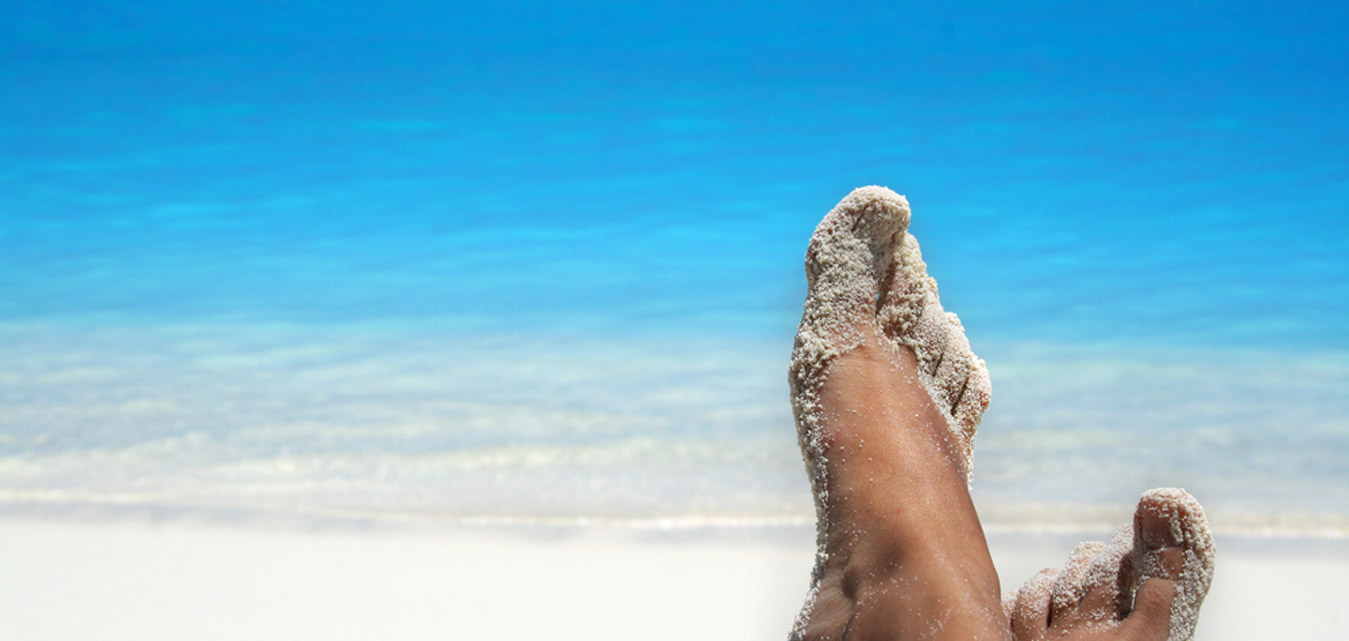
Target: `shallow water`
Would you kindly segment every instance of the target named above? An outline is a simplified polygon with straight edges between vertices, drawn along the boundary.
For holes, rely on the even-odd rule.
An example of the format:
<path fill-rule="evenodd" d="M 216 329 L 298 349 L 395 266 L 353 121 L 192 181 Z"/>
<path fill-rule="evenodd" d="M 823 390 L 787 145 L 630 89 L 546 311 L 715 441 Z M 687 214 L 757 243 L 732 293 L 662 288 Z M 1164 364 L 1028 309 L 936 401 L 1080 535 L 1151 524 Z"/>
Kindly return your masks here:
<path fill-rule="evenodd" d="M 800 256 L 815 221 L 853 186 L 879 182 L 909 195 L 926 259 L 994 375 L 994 404 L 977 443 L 976 490 L 990 520 L 1031 525 L 1109 518 L 1150 485 L 1186 485 L 1231 529 L 1349 532 L 1349 430 L 1344 397 L 1349 355 L 1349 164 L 1343 9 L 1196 4 L 1151 14 L 1044 4 L 1011 9 L 830 11 L 811 7 L 708 9 L 592 3 L 553 9 L 251 4 L 186 4 L 148 18 L 116 5 L 70 12 L 57 5 L 7 10 L 0 43 L 0 383 L 0 499 L 8 509 L 132 506 L 464 519 L 600 518 L 747 521 L 809 520 L 810 503 L 785 399 L 785 361 L 804 291 Z"/>

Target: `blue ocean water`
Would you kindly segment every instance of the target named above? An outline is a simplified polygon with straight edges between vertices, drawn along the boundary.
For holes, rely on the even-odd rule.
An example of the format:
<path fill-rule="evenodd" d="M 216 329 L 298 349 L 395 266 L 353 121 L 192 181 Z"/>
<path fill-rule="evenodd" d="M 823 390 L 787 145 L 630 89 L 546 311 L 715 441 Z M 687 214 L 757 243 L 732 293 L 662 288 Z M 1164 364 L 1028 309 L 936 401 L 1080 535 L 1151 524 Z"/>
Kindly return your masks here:
<path fill-rule="evenodd" d="M 805 289 L 800 257 L 815 222 L 853 186 L 883 183 L 910 197 L 926 259 L 994 375 L 994 403 L 977 442 L 976 497 L 992 522 L 1022 525 L 1114 518 L 1146 486 L 1187 485 L 1227 529 L 1349 533 L 1349 322 L 1349 127 L 1348 10 L 1329 6 L 1194 2 L 1164 7 L 1085 7 L 1065 2 L 938 4 L 698 3 L 273 3 L 183 2 L 151 13 L 129 2 L 56 2 L 0 9 L 0 482 L 4 509 L 130 508 L 354 515 L 365 518 L 809 521 L 810 502 L 786 402 L 785 363 Z"/>

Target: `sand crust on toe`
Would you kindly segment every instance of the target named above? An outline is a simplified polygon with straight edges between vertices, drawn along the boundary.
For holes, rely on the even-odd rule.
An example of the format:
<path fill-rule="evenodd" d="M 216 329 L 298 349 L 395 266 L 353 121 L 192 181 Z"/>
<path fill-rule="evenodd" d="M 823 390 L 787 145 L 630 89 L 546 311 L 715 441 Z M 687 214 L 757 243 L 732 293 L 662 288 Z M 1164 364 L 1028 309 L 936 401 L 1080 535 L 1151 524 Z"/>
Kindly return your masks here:
<path fill-rule="evenodd" d="M 1211 584 L 1214 566 L 1215 545 L 1202 508 L 1192 496 L 1179 488 L 1158 488 L 1143 493 L 1133 523 L 1123 526 L 1109 542 L 1088 541 L 1077 545 L 1062 568 L 1044 570 L 1034 576 L 1016 593 L 1004 596 L 1004 608 L 1010 616 L 1017 607 L 1033 609 L 1028 613 L 1039 620 L 1048 619 L 1051 611 L 1061 612 L 1078 605 L 1091 589 L 1106 588 L 1114 608 L 1085 614 L 1099 625 L 1113 625 L 1128 616 L 1138 587 L 1149 578 L 1167 576 L 1158 553 L 1162 548 L 1179 546 L 1183 551 L 1183 569 L 1175 580 L 1177 591 L 1171 608 L 1168 641 L 1190 641 L 1194 636 L 1200 609 Z M 1143 525 L 1144 510 L 1154 511 L 1167 521 L 1168 537 L 1159 537 Z"/>
<path fill-rule="evenodd" d="M 1081 602 L 1091 587 L 1110 579 L 1109 575 L 1098 575 L 1097 570 L 1100 565 L 1094 561 L 1108 549 L 1108 544 L 1096 541 L 1090 541 L 1079 544 L 1070 555 L 1069 560 L 1058 574 L 1051 591 L 1051 609 L 1060 610 Z M 1101 612 L 1098 617 L 1104 620 L 1112 619 L 1113 612 Z"/>
<path fill-rule="evenodd" d="M 1193 638 L 1198 620 L 1201 606 L 1209 590 L 1213 578 L 1216 547 L 1203 508 L 1195 498 L 1181 488 L 1160 488 L 1146 491 L 1140 501 L 1161 507 L 1163 516 L 1169 520 L 1171 542 L 1180 542 L 1184 555 L 1184 565 L 1181 576 L 1177 581 L 1177 593 L 1172 605 L 1169 641 L 1188 641 Z M 1155 556 L 1144 554 L 1139 562 L 1142 578 L 1163 575 Z M 1151 536 L 1136 518 L 1134 528 L 1137 539 L 1136 552 L 1144 545 L 1155 548 L 1163 542 L 1151 540 Z"/>

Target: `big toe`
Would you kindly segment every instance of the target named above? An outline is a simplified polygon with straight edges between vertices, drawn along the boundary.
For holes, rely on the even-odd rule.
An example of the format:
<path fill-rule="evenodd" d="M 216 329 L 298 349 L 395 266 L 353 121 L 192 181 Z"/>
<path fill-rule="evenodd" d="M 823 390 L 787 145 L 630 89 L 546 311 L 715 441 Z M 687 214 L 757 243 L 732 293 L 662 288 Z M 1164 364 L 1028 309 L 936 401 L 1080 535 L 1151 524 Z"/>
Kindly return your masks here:
<path fill-rule="evenodd" d="M 797 364 L 813 368 L 823 365 L 834 357 L 859 345 L 875 331 L 877 300 L 894 245 L 904 232 L 909 220 L 909 207 L 905 198 L 883 187 L 863 187 L 853 191 L 828 213 L 817 227 L 811 239 L 806 257 L 809 290 L 797 339 Z"/>
<path fill-rule="evenodd" d="M 1169 641 L 1187 641 L 1192 638 L 1201 606 L 1210 586 L 1214 569 L 1215 546 L 1203 509 L 1195 498 L 1180 488 L 1162 488 L 1148 491 L 1141 497 L 1134 519 L 1134 563 L 1137 569 L 1139 583 L 1134 601 L 1134 610 L 1128 619 L 1135 626 L 1169 627 Z"/>
<path fill-rule="evenodd" d="M 836 205 L 817 226 L 812 236 L 806 256 L 807 275 L 811 286 L 815 287 L 821 278 L 840 277 L 854 278 L 865 272 L 877 280 L 884 270 L 897 236 L 906 230 L 910 217 L 909 205 L 905 197 L 883 187 L 869 186 L 855 189 Z M 871 282 L 873 296 L 878 290 L 879 282 Z"/>

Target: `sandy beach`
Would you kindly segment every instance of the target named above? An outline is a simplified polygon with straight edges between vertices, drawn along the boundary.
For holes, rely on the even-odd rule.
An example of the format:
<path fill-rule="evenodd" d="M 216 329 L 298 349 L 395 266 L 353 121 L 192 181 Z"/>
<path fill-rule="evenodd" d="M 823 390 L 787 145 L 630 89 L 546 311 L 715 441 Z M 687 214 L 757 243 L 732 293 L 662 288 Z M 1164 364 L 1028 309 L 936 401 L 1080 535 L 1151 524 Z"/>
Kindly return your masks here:
<path fill-rule="evenodd" d="M 243 526 L 182 521 L 79 521 L 18 518 L 0 524 L 0 639 L 288 639 L 629 639 L 783 639 L 805 588 L 812 546 L 809 527 L 664 529 L 609 526 L 408 527 L 400 528 Z M 1342 540 L 1223 539 L 1218 572 L 1198 630 L 1199 641 L 1290 638 L 1329 639 L 1349 637 L 1349 544 Z M 1018 583 L 1039 567 L 1060 562 L 1076 540 L 1105 533 L 1060 533 L 993 532 L 990 541 L 1005 584 Z"/>

